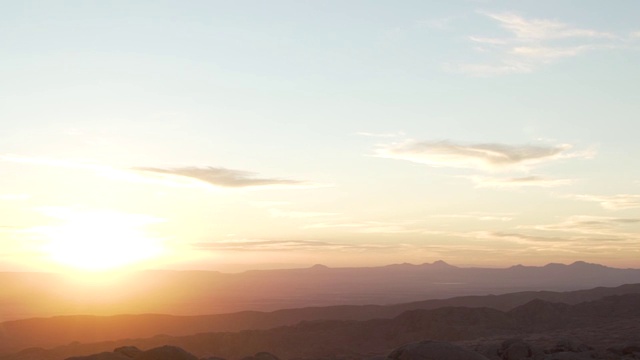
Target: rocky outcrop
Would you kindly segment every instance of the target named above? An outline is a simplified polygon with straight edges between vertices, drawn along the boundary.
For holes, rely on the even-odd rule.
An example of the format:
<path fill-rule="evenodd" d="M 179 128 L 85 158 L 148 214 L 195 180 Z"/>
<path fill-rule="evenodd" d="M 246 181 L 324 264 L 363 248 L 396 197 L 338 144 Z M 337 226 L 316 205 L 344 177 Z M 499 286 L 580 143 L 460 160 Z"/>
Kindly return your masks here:
<path fill-rule="evenodd" d="M 179 347 L 167 345 L 151 349 L 146 351 L 142 351 L 133 346 L 125 346 L 117 348 L 112 352 L 106 352 L 85 356 L 67 358 L 66 360 L 150 360 L 198 360 L 197 357 Z M 277 360 L 275 359 L 255 359 L 258 360 Z"/>
<path fill-rule="evenodd" d="M 607 348 L 607 352 L 613 355 L 626 359 L 640 359 L 640 344 L 626 343 L 628 344 L 621 344 Z"/>
<path fill-rule="evenodd" d="M 141 350 L 134 346 L 121 346 L 123 347 L 119 347 L 114 350 L 114 353 L 118 353 L 125 356 L 129 358 L 134 358 L 142 352 Z"/>
<path fill-rule="evenodd" d="M 504 360 L 515 360 L 526 359 L 536 357 L 543 353 L 542 350 L 537 348 L 526 342 L 521 339 L 511 339 L 504 341 L 501 345 L 500 358 Z"/>
<path fill-rule="evenodd" d="M 101 353 L 84 356 L 72 357 L 65 360 L 131 360 L 131 358 L 123 355 L 119 353 L 111 352 L 103 352 Z"/>
<path fill-rule="evenodd" d="M 574 352 L 578 353 L 591 351 L 594 350 L 593 347 L 573 339 L 562 339 L 557 342 L 555 346 L 547 351 L 548 353 L 569 352 Z"/>
<path fill-rule="evenodd" d="M 594 348 L 574 339 L 560 339 L 555 344 L 551 344 L 543 347 L 519 338 L 505 340 L 501 343 L 482 344 L 471 347 L 476 351 L 482 354 L 492 360 L 563 360 L 610 359 L 606 355 L 595 351 Z"/>
<path fill-rule="evenodd" d="M 424 341 L 416 343 L 409 344 L 398 348 L 393 351 L 387 356 L 386 360 L 439 360 L 443 359 L 452 360 L 488 360 L 488 358 L 476 352 L 449 343 L 436 341 Z"/>
<path fill-rule="evenodd" d="M 186 351 L 179 347 L 167 345 L 144 351 L 137 355 L 134 359 L 137 360 L 198 360 L 198 358 L 192 354 Z"/>
<path fill-rule="evenodd" d="M 270 353 L 266 352 L 259 352 L 252 356 L 249 356 L 242 359 L 243 360 L 280 360 L 278 357 Z"/>

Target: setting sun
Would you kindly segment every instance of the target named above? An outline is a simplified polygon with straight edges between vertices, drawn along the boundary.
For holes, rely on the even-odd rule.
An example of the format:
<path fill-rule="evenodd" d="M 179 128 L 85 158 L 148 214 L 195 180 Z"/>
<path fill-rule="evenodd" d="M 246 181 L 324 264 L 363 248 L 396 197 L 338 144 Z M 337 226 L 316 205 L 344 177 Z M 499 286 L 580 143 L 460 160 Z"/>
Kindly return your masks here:
<path fill-rule="evenodd" d="M 42 228 L 41 232 L 45 237 L 47 242 L 43 249 L 51 259 L 60 265 L 83 270 L 110 270 L 137 263 L 158 256 L 162 251 L 161 242 L 145 233 L 143 226 L 156 220 L 145 216 L 103 211 L 86 211 L 82 212 L 55 208 L 47 211 L 50 215 L 63 221 L 60 225 Z"/>
<path fill-rule="evenodd" d="M 0 360 L 84 360 L 205 359 L 232 360 L 581 359 L 585 360 L 640 359 L 640 0 L 598 1 L 417 0 L 401 1 L 41 0 L 0 1 Z"/>

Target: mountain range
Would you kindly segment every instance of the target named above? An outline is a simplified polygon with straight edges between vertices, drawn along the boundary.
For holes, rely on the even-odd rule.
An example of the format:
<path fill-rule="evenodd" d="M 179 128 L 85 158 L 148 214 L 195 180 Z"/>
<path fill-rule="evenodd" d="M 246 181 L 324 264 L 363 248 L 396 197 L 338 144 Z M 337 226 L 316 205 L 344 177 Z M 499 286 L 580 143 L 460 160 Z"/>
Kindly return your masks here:
<path fill-rule="evenodd" d="M 597 340 L 592 339 L 589 347 L 611 345 L 605 341 L 620 340 L 620 335 L 625 336 L 625 340 L 640 341 L 640 293 L 631 293 L 623 295 L 606 296 L 597 300 L 578 303 L 573 305 L 535 299 L 508 311 L 504 311 L 483 307 L 444 307 L 430 310 L 420 309 L 406 311 L 391 319 L 349 320 L 326 320 L 304 321 L 292 326 L 283 326 L 265 330 L 247 330 L 236 332 L 212 332 L 181 336 L 158 335 L 153 337 L 137 339 L 125 339 L 88 344 L 73 343 L 48 350 L 33 348 L 0 357 L 4 360 L 44 359 L 61 360 L 71 356 L 107 351 L 124 346 L 134 346 L 145 349 L 168 345 L 177 346 L 201 357 L 214 356 L 230 359 L 241 359 L 255 353 L 266 351 L 287 359 L 360 359 L 387 354 L 393 349 L 404 344 L 425 340 L 466 341 L 481 339 L 505 339 L 536 334 L 549 334 L 562 331 L 566 334 L 582 334 L 583 339 L 588 338 L 588 328 L 609 326 L 609 333 L 599 333 Z M 594 334 L 602 330 L 589 330 Z M 595 289 L 596 294 L 602 289 Z"/>
<path fill-rule="evenodd" d="M 502 269 L 457 267 L 441 261 L 419 265 L 403 264 L 364 268 L 331 268 L 321 265 L 300 269 L 247 271 L 243 273 L 229 274 L 212 271 L 141 271 L 114 278 L 78 279 L 62 274 L 40 273 L 0 273 L 0 321 L 40 317 L 83 314 L 102 315 L 154 313 L 159 314 L 186 315 L 221 314 L 242 311 L 272 311 L 282 309 L 339 305 L 383 305 L 470 295 L 484 295 L 537 290 L 568 291 L 604 286 L 608 287 L 631 283 L 640 283 L 640 269 L 620 269 L 577 261 L 571 265 L 551 264 L 539 267 L 520 265 Z"/>
<path fill-rule="evenodd" d="M 253 311 L 189 316 L 145 313 L 122 315 L 69 315 L 11 320 L 0 323 L 0 354 L 8 355 L 30 348 L 57 348 L 65 354 L 87 353 L 91 349 L 108 347 L 124 339 L 138 339 L 135 343 L 147 346 L 191 342 L 194 336 L 207 337 L 207 344 L 215 344 L 219 335 L 234 343 L 244 343 L 247 336 L 270 339 L 269 343 L 277 344 L 279 335 L 290 338 L 313 331 L 341 334 L 342 329 L 350 329 L 358 334 L 368 334 L 374 338 L 379 334 L 396 339 L 414 340 L 412 327 L 420 323 L 418 335 L 442 340 L 461 339 L 554 330 L 558 324 L 580 325 L 580 314 L 588 314 L 583 325 L 590 325 L 596 315 L 602 317 L 599 323 L 606 324 L 605 318 L 592 310 L 581 310 L 583 305 L 595 301 L 606 307 L 617 297 L 640 303 L 635 294 L 640 294 L 640 271 L 636 269 L 617 269 L 578 261 L 570 265 L 552 264 L 541 267 L 516 266 L 504 269 L 460 268 L 441 262 L 431 264 L 415 265 L 405 264 L 374 268 L 351 268 L 333 269 L 322 266 L 300 269 L 225 274 L 206 272 L 162 272 L 163 277 L 156 277 L 155 283 L 141 283 L 133 292 L 139 302 L 146 298 L 153 309 L 153 304 L 177 304 L 194 306 L 191 310 L 205 313 L 211 308 L 204 303 L 229 295 L 214 292 L 223 289 L 249 296 L 252 292 L 257 299 L 277 295 L 283 298 L 314 289 L 317 294 L 332 294 L 341 299 L 354 299 L 371 290 L 383 295 L 390 288 L 397 290 L 415 286 L 415 293 L 442 294 L 440 284 L 457 286 L 461 283 L 474 283 L 458 289 L 469 289 L 468 293 L 486 292 L 490 289 L 576 287 L 584 287 L 588 284 L 606 285 L 636 280 L 637 284 L 568 291 L 521 291 L 495 295 L 472 295 L 388 304 L 347 305 L 311 306 L 270 311 Z M 1 273 L 5 280 L 2 297 L 18 301 L 19 288 L 28 289 L 35 298 L 23 298 L 26 303 L 35 301 L 46 302 L 47 296 L 37 296 L 39 291 L 56 289 L 61 294 L 70 281 L 53 274 Z M 127 286 L 120 281 L 105 287 L 116 293 L 103 297 L 103 301 L 128 297 Z M 626 305 L 619 308 L 607 308 L 613 318 L 620 320 L 623 309 L 631 311 L 628 315 L 634 317 L 635 308 Z M 168 294 L 169 301 L 161 296 L 160 289 L 178 291 L 178 287 L 186 289 L 184 293 Z M 124 280 L 129 283 L 149 276 L 149 272 L 136 274 Z M 222 279 L 227 275 L 233 276 L 241 283 L 232 285 L 230 279 L 215 284 L 214 279 Z M 94 296 L 103 294 L 106 290 L 93 283 Z M 50 304 L 49 312 L 64 303 L 59 296 L 57 303 Z M 390 335 L 381 328 L 402 329 Z M 425 324 L 432 324 L 437 332 L 429 333 Z M 287 294 L 277 294 L 275 290 L 285 288 Z M 284 347 L 276 349 L 282 354 L 288 354 Z M 224 350 L 237 356 L 239 350 Z M 76 306 L 68 306 L 67 311 L 77 310 Z M 70 294 L 80 294 L 91 286 L 84 289 Z M 270 292 L 262 291 L 270 284 Z M 602 303 L 606 297 L 610 303 Z M 249 347 L 257 351 L 266 350 Z"/>

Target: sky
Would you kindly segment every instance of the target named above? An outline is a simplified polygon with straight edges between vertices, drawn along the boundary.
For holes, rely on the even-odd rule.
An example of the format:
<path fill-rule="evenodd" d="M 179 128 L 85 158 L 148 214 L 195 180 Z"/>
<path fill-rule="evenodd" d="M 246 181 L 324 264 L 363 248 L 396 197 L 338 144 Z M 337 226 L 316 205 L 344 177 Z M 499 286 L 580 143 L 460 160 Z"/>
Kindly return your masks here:
<path fill-rule="evenodd" d="M 640 109 L 640 3 L 636 1 L 407 1 L 18 1 L 0 0 L 0 215 L 0 271 L 78 271 L 145 268 L 215 270 L 232 272 L 253 269 L 304 267 L 319 263 L 336 267 L 432 262 L 441 259 L 455 265 L 495 267 L 588 261 L 618 267 L 640 267 L 640 144 L 638 137 Z"/>

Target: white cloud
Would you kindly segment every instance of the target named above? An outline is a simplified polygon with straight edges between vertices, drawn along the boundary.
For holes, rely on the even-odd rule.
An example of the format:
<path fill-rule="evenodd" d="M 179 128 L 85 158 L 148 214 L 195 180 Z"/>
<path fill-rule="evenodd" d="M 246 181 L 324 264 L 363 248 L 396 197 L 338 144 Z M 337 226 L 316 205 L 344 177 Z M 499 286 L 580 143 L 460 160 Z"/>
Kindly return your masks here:
<path fill-rule="evenodd" d="M 486 13 L 485 15 L 499 22 L 500 26 L 506 29 L 513 34 L 516 38 L 526 41 L 536 41 L 556 39 L 577 38 L 614 38 L 614 34 L 587 29 L 576 28 L 564 23 L 555 20 L 539 19 L 526 19 L 519 15 L 514 13 Z"/>
<path fill-rule="evenodd" d="M 511 54 L 522 56 L 542 61 L 551 61 L 559 58 L 576 56 L 577 55 L 592 48 L 593 47 L 584 45 L 582 46 L 566 47 L 562 48 L 539 46 L 521 46 L 515 47 L 510 50 Z"/>
<path fill-rule="evenodd" d="M 553 187 L 567 185 L 573 182 L 569 179 L 553 179 L 536 176 L 530 176 L 510 178 L 501 178 L 477 176 L 469 176 L 468 178 L 476 184 L 476 187 L 508 188 L 531 187 Z"/>
<path fill-rule="evenodd" d="M 570 195 L 569 197 L 579 200 L 593 202 L 598 202 L 604 208 L 608 210 L 622 210 L 627 209 L 640 208 L 640 195 L 632 194 L 620 194 L 609 196 L 599 195 L 580 194 L 576 195 Z"/>
<path fill-rule="evenodd" d="M 611 48 L 618 37 L 614 34 L 595 30 L 576 27 L 556 20 L 544 19 L 529 19 L 514 13 L 482 13 L 486 16 L 496 22 L 498 26 L 507 31 L 507 35 L 502 37 L 488 37 L 475 35 L 467 37 L 471 41 L 482 46 L 476 49 L 493 56 L 493 60 L 483 63 L 449 64 L 445 65 L 447 70 L 477 76 L 490 76 L 520 73 L 529 73 L 543 65 L 551 63 L 560 59 L 573 57 L 592 50 Z"/>
<path fill-rule="evenodd" d="M 406 160 L 436 167 L 443 167 L 466 168 L 488 170 L 510 169 L 516 167 L 525 168 L 532 165 L 557 159 L 578 156 L 567 152 L 572 146 L 565 144 L 554 146 L 524 145 L 510 145 L 494 143 L 467 144 L 459 144 L 448 141 L 407 141 L 399 143 L 386 144 L 376 150 L 376 155 L 385 158 Z"/>

